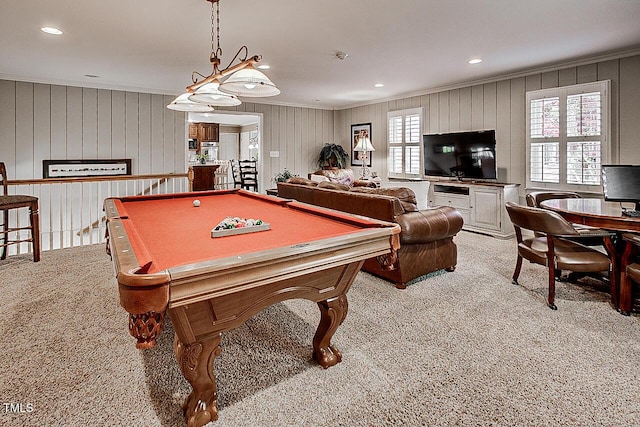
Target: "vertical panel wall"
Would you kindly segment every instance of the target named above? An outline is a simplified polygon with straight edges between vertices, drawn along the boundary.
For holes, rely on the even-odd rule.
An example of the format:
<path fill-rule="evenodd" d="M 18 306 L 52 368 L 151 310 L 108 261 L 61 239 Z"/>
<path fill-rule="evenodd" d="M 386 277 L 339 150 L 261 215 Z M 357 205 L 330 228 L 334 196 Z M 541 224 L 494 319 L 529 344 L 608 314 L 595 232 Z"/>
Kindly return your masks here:
<path fill-rule="evenodd" d="M 377 150 L 373 154 L 373 170 L 379 172 L 383 179 L 387 174 L 386 157 L 387 147 L 386 126 L 386 115 L 388 111 L 399 110 L 415 103 L 424 108 L 424 133 L 433 133 L 488 129 L 496 129 L 498 177 L 500 181 L 525 184 L 526 145 L 525 134 L 525 91 L 611 79 L 611 130 L 612 162 L 640 164 L 640 55 L 532 74 L 527 76 L 502 80 L 496 82 L 453 89 L 429 94 L 336 111 L 334 121 L 336 142 L 341 143 L 345 148 L 349 147 L 350 124 L 364 122 L 372 122 L 372 142 Z M 526 188 L 520 187 L 523 194 Z"/>
<path fill-rule="evenodd" d="M 274 185 L 271 178 L 285 168 L 302 177 L 314 169 L 316 157 L 325 142 L 337 142 L 350 152 L 350 124 L 372 123 L 372 142 L 377 150 L 372 155 L 372 169 L 385 178 L 387 171 L 386 157 L 387 147 L 386 122 L 388 111 L 417 107 L 424 107 L 424 133 L 447 132 L 495 128 L 497 136 L 497 160 L 500 181 L 525 183 L 525 91 L 537 88 L 554 87 L 607 79 L 611 80 L 612 161 L 640 164 L 640 55 L 625 58 L 566 68 L 488 83 L 388 101 L 336 111 L 245 102 L 231 111 L 262 114 L 262 189 Z M 29 83 L 0 80 L 0 159 L 7 164 L 10 179 L 41 178 L 42 159 L 120 158 L 131 157 L 135 174 L 174 172 L 184 172 L 186 163 L 186 114 L 165 109 L 172 96 Z"/>
<path fill-rule="evenodd" d="M 0 80 L 0 101 L 3 106 L 0 113 L 0 158 L 7 166 L 9 179 L 33 179 L 42 178 L 42 160 L 132 158 L 133 174 L 184 172 L 185 156 L 184 113 L 176 112 L 165 108 L 171 97 L 136 93 Z"/>

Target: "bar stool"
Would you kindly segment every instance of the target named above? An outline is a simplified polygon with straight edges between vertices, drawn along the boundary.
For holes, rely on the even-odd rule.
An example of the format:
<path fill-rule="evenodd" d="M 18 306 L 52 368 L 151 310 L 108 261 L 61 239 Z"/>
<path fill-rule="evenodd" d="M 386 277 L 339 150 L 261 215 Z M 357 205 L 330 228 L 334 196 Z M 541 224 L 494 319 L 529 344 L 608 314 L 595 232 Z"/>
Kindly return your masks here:
<path fill-rule="evenodd" d="M 228 178 L 229 160 L 222 160 L 218 162 L 219 167 L 215 170 L 214 177 L 214 189 L 228 189 Z"/>
<path fill-rule="evenodd" d="M 0 245 L 2 249 L 1 260 L 6 259 L 8 245 L 17 244 L 24 242 L 32 242 L 33 254 L 34 263 L 40 261 L 40 243 L 38 198 L 33 196 L 25 195 L 8 195 L 8 188 L 6 168 L 4 163 L 0 161 L 0 178 L 2 182 L 3 193 L 0 196 L 0 209 L 3 214 L 3 221 L 0 225 L 0 236 L 2 236 L 2 242 Z M 30 221 L 29 226 L 21 227 L 9 227 L 9 210 L 24 208 L 29 208 L 29 215 Z M 20 230 L 30 230 L 30 237 L 22 239 L 20 237 Z M 16 237 L 10 240 L 10 233 L 15 233 Z"/>

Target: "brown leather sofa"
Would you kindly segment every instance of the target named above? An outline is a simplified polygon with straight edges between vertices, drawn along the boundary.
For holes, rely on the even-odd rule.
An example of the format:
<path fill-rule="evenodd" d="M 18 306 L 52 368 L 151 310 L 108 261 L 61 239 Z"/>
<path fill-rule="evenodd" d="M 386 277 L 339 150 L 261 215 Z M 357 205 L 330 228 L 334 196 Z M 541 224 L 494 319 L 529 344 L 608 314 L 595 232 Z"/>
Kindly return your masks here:
<path fill-rule="evenodd" d="M 426 274 L 443 269 L 454 271 L 457 261 L 457 248 L 452 238 L 462 229 L 463 219 L 459 212 L 452 207 L 439 207 L 423 210 L 418 210 L 414 192 L 407 188 L 385 188 L 349 187 L 345 185 L 328 182 L 317 183 L 303 178 L 293 178 L 288 182 L 278 182 L 278 196 L 332 209 L 397 223 L 401 226 L 400 247 L 394 269 L 386 272 L 375 259 L 366 260 L 362 269 L 394 282 L 397 288 L 404 289 L 409 281 Z"/>

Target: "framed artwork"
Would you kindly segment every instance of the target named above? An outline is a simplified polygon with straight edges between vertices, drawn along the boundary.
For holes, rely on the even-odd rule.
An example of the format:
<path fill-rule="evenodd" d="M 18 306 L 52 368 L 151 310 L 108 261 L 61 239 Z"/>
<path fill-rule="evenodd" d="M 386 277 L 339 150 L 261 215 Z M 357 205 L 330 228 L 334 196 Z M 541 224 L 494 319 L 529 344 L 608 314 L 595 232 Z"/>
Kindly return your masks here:
<path fill-rule="evenodd" d="M 367 137 L 371 140 L 372 139 L 371 128 L 371 123 L 365 123 L 361 124 L 357 124 L 351 125 L 351 166 L 362 166 L 363 161 L 362 160 L 364 153 L 360 152 L 355 152 L 354 150 L 358 142 L 358 139 L 362 137 Z M 372 163 L 372 152 L 369 152 L 367 156 L 367 162 L 366 166 L 371 167 Z"/>
<path fill-rule="evenodd" d="M 111 159 L 107 160 L 101 159 L 95 159 L 93 160 L 43 160 L 43 178 L 57 178 L 80 177 L 106 176 L 131 175 L 131 159 Z"/>

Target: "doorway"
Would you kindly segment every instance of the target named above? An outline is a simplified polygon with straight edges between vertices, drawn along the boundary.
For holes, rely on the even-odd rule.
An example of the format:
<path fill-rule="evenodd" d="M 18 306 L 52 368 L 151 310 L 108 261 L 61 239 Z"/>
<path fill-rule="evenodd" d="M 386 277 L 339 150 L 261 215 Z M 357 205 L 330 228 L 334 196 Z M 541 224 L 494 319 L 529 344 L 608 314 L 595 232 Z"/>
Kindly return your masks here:
<path fill-rule="evenodd" d="M 188 122 L 209 123 L 215 123 L 219 124 L 218 154 L 218 160 L 234 160 L 232 159 L 245 160 L 254 159 L 257 161 L 258 173 L 258 183 L 260 189 L 265 189 L 265 179 L 264 174 L 259 173 L 263 170 L 262 139 L 262 122 L 263 118 L 261 113 L 253 113 L 216 111 L 212 113 L 188 113 Z M 233 183 L 233 176 L 230 168 L 229 173 L 228 182 Z"/>

